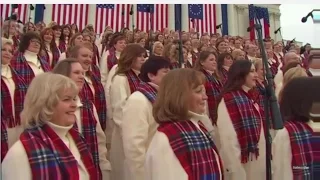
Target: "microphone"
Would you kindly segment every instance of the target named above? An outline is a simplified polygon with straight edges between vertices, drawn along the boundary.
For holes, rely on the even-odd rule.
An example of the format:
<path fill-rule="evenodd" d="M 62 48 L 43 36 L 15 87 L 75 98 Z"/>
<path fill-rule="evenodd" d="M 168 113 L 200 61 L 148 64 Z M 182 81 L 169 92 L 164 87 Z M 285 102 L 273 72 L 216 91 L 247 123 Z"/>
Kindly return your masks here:
<path fill-rule="evenodd" d="M 133 5 L 131 5 L 131 8 L 129 14 L 132 15 L 134 14 L 133 7 Z"/>
<path fill-rule="evenodd" d="M 11 5 L 12 9 L 17 9 L 18 8 L 18 4 L 13 4 Z"/>
<path fill-rule="evenodd" d="M 216 29 L 220 29 L 222 27 L 222 23 L 218 25 L 217 24 Z"/>
<path fill-rule="evenodd" d="M 247 32 L 250 32 L 251 31 L 253 27 L 251 27 L 251 26 L 247 28 Z"/>
<path fill-rule="evenodd" d="M 274 30 L 274 34 L 276 34 L 280 31 L 281 27 L 279 27 L 275 32 Z"/>
<path fill-rule="evenodd" d="M 31 11 L 35 9 L 33 5 L 31 3 L 30 5 L 30 9 Z"/>
<path fill-rule="evenodd" d="M 312 15 L 313 11 L 313 10 L 306 15 L 308 16 L 302 17 L 301 22 L 304 23 L 305 23 L 310 16 L 313 18 L 313 13 Z"/>

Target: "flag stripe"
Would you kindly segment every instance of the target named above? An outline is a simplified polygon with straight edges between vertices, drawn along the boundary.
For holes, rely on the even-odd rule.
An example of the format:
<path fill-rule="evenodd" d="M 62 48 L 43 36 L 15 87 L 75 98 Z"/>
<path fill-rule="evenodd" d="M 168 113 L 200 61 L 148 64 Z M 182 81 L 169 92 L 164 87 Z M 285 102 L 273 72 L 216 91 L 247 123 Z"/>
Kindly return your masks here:
<path fill-rule="evenodd" d="M 169 19 L 168 15 L 168 11 L 169 5 L 167 4 L 154 4 L 154 11 L 152 12 L 154 13 L 137 11 L 137 29 L 147 32 L 148 31 L 151 29 L 154 31 L 161 30 L 167 27 L 168 27 L 168 19 Z"/>
<path fill-rule="evenodd" d="M 196 18 L 190 18 L 189 16 L 189 29 L 192 28 L 197 29 L 195 30 L 201 34 L 206 33 L 207 33 L 211 34 L 216 33 L 216 5 L 214 4 L 203 4 L 202 12 L 203 10 L 203 15 L 202 19 Z M 190 12 L 190 9 L 189 10 Z"/>
<path fill-rule="evenodd" d="M 78 27 L 80 31 L 81 30 L 87 25 L 88 21 L 89 5 L 87 4 L 53 4 L 52 15 L 52 21 L 54 21 L 58 23 L 56 24 L 63 25 L 67 24 L 71 24 L 75 23 Z"/>
<path fill-rule="evenodd" d="M 128 27 L 129 26 L 130 14 L 129 15 L 130 9 L 131 4 L 120 4 L 108 5 L 104 4 L 96 7 L 96 19 L 95 28 L 97 32 L 97 34 L 102 34 L 106 26 L 110 26 L 114 31 L 121 31 L 124 27 Z M 114 8 L 110 7 L 114 6 Z"/>
<path fill-rule="evenodd" d="M 13 13 L 16 13 L 18 17 L 18 19 L 25 23 L 28 21 L 28 14 L 27 14 L 29 9 L 29 5 L 27 4 L 19 4 L 17 9 L 15 9 Z M 1 14 L 0 13 L 1 19 L 1 21 L 4 21 L 7 17 L 11 16 L 11 8 L 12 10 L 11 4 L 0 4 Z"/>

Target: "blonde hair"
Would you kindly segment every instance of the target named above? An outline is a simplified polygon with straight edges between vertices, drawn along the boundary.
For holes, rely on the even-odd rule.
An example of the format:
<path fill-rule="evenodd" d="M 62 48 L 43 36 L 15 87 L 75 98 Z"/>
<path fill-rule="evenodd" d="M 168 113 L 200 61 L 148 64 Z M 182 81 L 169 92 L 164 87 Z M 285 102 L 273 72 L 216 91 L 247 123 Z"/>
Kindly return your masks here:
<path fill-rule="evenodd" d="M 32 81 L 27 91 L 24 102 L 24 108 L 21 114 L 21 121 L 24 127 L 27 128 L 38 126 L 46 122 L 51 120 L 53 113 L 53 111 L 58 102 L 59 102 L 61 93 L 65 91 L 70 89 L 74 94 L 75 97 L 79 91 L 77 85 L 69 78 L 59 74 L 47 73 L 43 73 L 36 76 Z"/>
<path fill-rule="evenodd" d="M 282 83 L 283 83 L 282 87 L 279 94 L 279 102 L 280 102 L 282 98 L 282 94 L 283 90 L 285 87 L 292 79 L 300 77 L 308 77 L 307 73 L 306 73 L 305 69 L 299 66 L 297 67 L 292 68 L 287 71 L 286 72 L 284 75 Z"/>
<path fill-rule="evenodd" d="M 236 57 L 240 56 L 243 51 L 243 53 L 245 52 L 240 49 L 236 49 L 232 51 L 231 54 L 234 60 L 235 59 L 236 61 Z"/>
<path fill-rule="evenodd" d="M 154 104 L 153 111 L 153 115 L 156 122 L 161 123 L 169 121 L 174 121 L 187 120 L 188 118 L 189 105 L 189 101 L 192 90 L 205 83 L 205 78 L 202 72 L 187 68 L 177 69 L 171 71 L 165 76 L 161 82 L 156 100 Z"/>
<path fill-rule="evenodd" d="M 2 44 L 2 48 L 4 45 L 8 45 L 13 46 L 14 43 L 13 42 L 11 39 L 9 39 L 2 37 L 1 40 Z"/>

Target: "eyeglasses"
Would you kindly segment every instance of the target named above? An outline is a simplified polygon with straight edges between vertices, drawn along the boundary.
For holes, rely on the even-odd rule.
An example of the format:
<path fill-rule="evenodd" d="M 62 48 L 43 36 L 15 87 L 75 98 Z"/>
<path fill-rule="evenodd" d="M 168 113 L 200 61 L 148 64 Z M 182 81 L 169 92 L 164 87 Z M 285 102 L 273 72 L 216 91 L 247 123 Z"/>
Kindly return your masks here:
<path fill-rule="evenodd" d="M 29 41 L 31 42 L 29 43 L 38 44 L 39 44 L 40 46 L 41 42 L 35 39 L 33 39 Z"/>

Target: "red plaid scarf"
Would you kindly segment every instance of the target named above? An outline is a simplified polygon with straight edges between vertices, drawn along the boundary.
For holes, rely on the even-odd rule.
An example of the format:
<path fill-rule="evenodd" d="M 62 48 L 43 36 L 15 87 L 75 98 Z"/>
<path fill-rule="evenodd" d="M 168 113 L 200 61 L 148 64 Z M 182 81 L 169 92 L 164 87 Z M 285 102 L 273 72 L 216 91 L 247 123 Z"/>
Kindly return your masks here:
<path fill-rule="evenodd" d="M 313 162 L 313 177 L 320 177 L 320 132 L 313 132 L 312 139 L 311 137 L 311 142 L 313 154 L 314 161 Z"/>
<path fill-rule="evenodd" d="M 17 126 L 21 124 L 20 119 L 20 114 L 23 109 L 24 98 L 28 87 L 23 80 L 17 73 L 15 70 L 14 70 L 9 66 L 11 70 L 12 74 L 13 81 L 15 82 L 15 88 L 13 96 L 14 98 L 14 115 L 12 110 L 13 104 L 10 92 L 6 84 L 2 78 L 1 79 L 1 121 L 5 123 L 6 127 L 12 128 Z"/>
<path fill-rule="evenodd" d="M 93 53 L 94 51 L 93 55 L 93 59 L 91 60 L 93 60 L 93 64 L 97 65 L 98 64 L 100 63 L 100 59 L 98 47 L 94 44 L 96 43 L 93 43 Z"/>
<path fill-rule="evenodd" d="M 52 50 L 52 57 L 53 55 L 51 67 L 53 69 L 54 67 L 57 63 L 59 59 L 60 55 L 59 49 L 56 47 Z M 50 61 L 48 51 L 45 51 L 45 55 L 41 57 L 42 59 L 46 60 L 47 64 L 51 65 L 50 64 Z"/>
<path fill-rule="evenodd" d="M 129 70 L 126 74 L 128 81 L 131 93 L 131 94 L 136 91 L 141 81 L 140 80 L 133 70 Z"/>
<path fill-rule="evenodd" d="M 57 46 L 61 53 L 61 55 L 64 51 L 65 53 L 67 49 L 66 50 L 66 45 L 65 41 L 59 40 L 59 44 Z"/>
<path fill-rule="evenodd" d="M 89 94 L 85 97 L 88 97 L 95 106 L 96 107 L 99 118 L 99 121 L 103 130 L 105 130 L 106 126 L 107 112 L 106 100 L 104 88 L 99 78 L 92 73 L 94 72 L 88 71 L 88 73 L 89 77 L 92 82 L 93 87 L 95 92 L 93 97 L 93 94 L 89 85 L 88 82 L 85 82 L 85 86 L 81 89 L 85 91 Z"/>
<path fill-rule="evenodd" d="M 240 146 L 241 152 L 241 162 L 244 163 L 248 162 L 250 153 L 255 154 L 258 158 L 259 150 L 258 143 L 260 139 L 261 128 L 263 120 L 261 115 L 259 111 L 258 112 L 254 106 L 254 103 L 252 99 L 249 94 L 242 90 L 238 90 L 236 91 L 230 92 L 223 95 L 224 100 L 234 127 L 235 131 L 237 135 Z"/>
<path fill-rule="evenodd" d="M 196 61 L 198 60 L 199 52 L 197 52 L 197 53 L 193 51 L 191 52 L 192 56 L 192 65 L 194 66 Z"/>
<path fill-rule="evenodd" d="M 97 137 L 96 131 L 97 121 L 95 118 L 93 110 L 93 106 L 92 102 L 87 99 L 85 100 L 82 99 L 81 101 L 83 105 L 81 108 L 81 117 L 82 129 L 82 133 L 81 133 L 90 149 L 90 151 L 92 155 L 94 164 L 99 172 L 99 176 L 101 180 L 101 173 L 99 163 L 99 155 Z M 74 127 L 74 128 L 78 130 L 77 124 L 75 122 Z"/>
<path fill-rule="evenodd" d="M 17 35 L 13 36 L 12 35 L 13 45 L 13 52 L 18 51 L 18 49 L 20 42 L 20 37 Z"/>
<path fill-rule="evenodd" d="M 224 68 L 222 68 L 221 73 L 221 77 L 222 75 L 221 79 L 221 83 L 224 84 L 225 84 L 226 80 L 227 82 L 228 76 L 228 71 Z"/>
<path fill-rule="evenodd" d="M 59 137 L 48 125 L 44 124 L 44 125 L 27 129 L 21 134 L 20 139 L 28 156 L 29 162 L 31 169 L 32 175 L 32 179 L 37 180 L 61 180 L 65 179 L 72 180 L 79 180 L 78 162 L 63 141 Z M 84 139 L 80 135 L 77 131 L 72 128 L 68 131 L 74 141 L 79 151 L 82 161 L 85 166 L 88 173 L 91 179 L 97 179 L 98 175 L 98 171 L 94 165 L 92 157 Z"/>
<path fill-rule="evenodd" d="M 138 91 L 145 95 L 148 100 L 153 104 L 155 102 L 157 94 L 157 90 L 148 83 L 141 81 L 140 85 L 138 86 L 137 91 Z"/>
<path fill-rule="evenodd" d="M 221 170 L 223 169 L 220 157 L 217 160 L 214 151 L 216 152 L 219 157 L 218 152 L 214 143 L 212 140 L 210 135 L 200 122 L 199 125 L 204 134 L 189 120 L 182 121 L 170 122 L 160 124 L 157 131 L 163 132 L 168 138 L 171 147 L 181 165 L 188 175 L 188 180 L 213 180 L 220 179 L 221 176 L 223 176 Z"/>
<path fill-rule="evenodd" d="M 208 98 L 207 102 L 208 102 L 209 115 L 211 119 L 216 119 L 216 113 L 215 109 L 217 108 L 217 100 L 221 92 L 222 86 L 222 85 L 219 81 L 214 78 L 214 76 L 209 73 L 205 70 L 202 70 L 206 78 L 206 80 L 205 87 Z"/>
<path fill-rule="evenodd" d="M 290 120 L 285 122 L 285 127 L 288 132 L 290 140 L 292 156 L 292 162 L 291 160 L 292 169 L 294 180 L 307 180 L 311 179 L 312 170 L 313 158 L 313 153 L 311 144 L 311 140 L 313 131 L 306 123 L 299 122 L 292 119 Z"/>
<path fill-rule="evenodd" d="M 2 119 L 1 122 L 1 162 L 2 162 L 4 158 L 7 153 L 9 148 L 8 145 L 8 138 L 7 129 L 4 121 Z M 3 104 L 2 105 L 3 107 Z"/>
<path fill-rule="evenodd" d="M 10 62 L 12 68 L 17 71 L 18 74 L 20 75 L 27 85 L 29 85 L 35 76 L 32 69 L 31 68 L 26 60 L 24 56 L 24 53 L 20 52 L 13 58 L 14 59 Z M 40 57 L 38 57 L 39 60 L 42 68 L 44 72 L 52 71 L 47 61 Z"/>
<path fill-rule="evenodd" d="M 101 80 L 101 75 L 100 70 L 98 66 L 94 64 L 91 65 L 91 70 L 94 75 L 96 75 L 99 80 L 100 82 Z"/>
<path fill-rule="evenodd" d="M 107 67 L 109 71 L 113 68 L 112 67 L 118 63 L 118 60 L 116 56 L 116 52 L 114 48 L 110 48 L 112 49 L 109 49 L 109 54 L 107 58 Z"/>
<path fill-rule="evenodd" d="M 170 64 L 170 68 L 171 70 L 175 69 L 179 69 L 180 67 L 179 68 L 179 63 L 178 62 L 174 62 Z"/>

